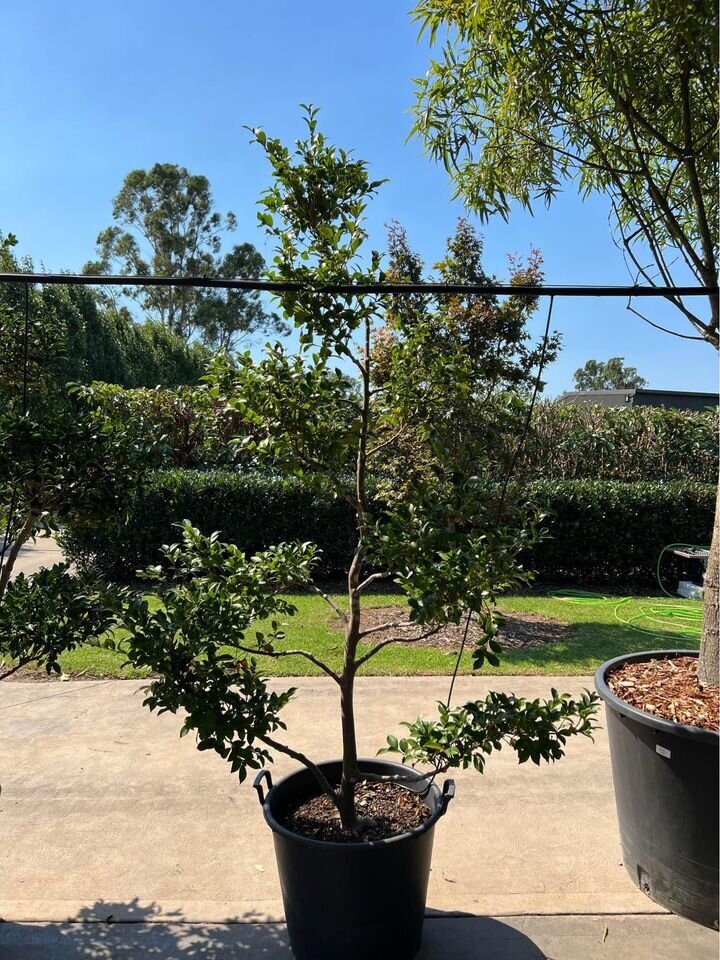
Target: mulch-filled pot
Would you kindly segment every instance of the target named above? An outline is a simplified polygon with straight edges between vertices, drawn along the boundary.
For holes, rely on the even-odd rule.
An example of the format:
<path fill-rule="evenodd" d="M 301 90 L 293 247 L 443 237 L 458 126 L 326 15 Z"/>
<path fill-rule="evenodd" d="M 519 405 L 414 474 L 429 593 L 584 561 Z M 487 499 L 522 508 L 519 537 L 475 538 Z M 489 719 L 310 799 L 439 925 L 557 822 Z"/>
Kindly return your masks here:
<path fill-rule="evenodd" d="M 673 912 L 710 927 L 718 928 L 718 760 L 719 738 L 717 731 L 682 724 L 647 713 L 620 699 L 608 686 L 608 677 L 623 664 L 689 656 L 689 651 L 658 651 L 631 654 L 608 661 L 597 670 L 595 677 L 597 691 L 605 702 L 615 794 L 624 864 L 635 884 L 653 900 Z"/>
<path fill-rule="evenodd" d="M 281 825 L 288 808 L 319 791 L 313 775 L 304 767 L 273 785 L 266 769 L 254 780 L 266 820 L 272 830 L 290 943 L 296 960 L 410 960 L 419 949 L 423 923 L 435 825 L 445 812 L 454 792 L 454 781 L 445 781 L 442 790 L 424 780 L 407 785 L 409 789 L 422 794 L 432 813 L 420 827 L 388 839 L 368 842 L 337 843 L 305 838 Z M 396 763 L 374 760 L 361 760 L 361 772 L 383 775 L 407 775 L 408 768 Z M 340 782 L 341 760 L 318 764 L 331 784 Z M 262 780 L 267 780 L 271 790 L 264 796 Z"/>

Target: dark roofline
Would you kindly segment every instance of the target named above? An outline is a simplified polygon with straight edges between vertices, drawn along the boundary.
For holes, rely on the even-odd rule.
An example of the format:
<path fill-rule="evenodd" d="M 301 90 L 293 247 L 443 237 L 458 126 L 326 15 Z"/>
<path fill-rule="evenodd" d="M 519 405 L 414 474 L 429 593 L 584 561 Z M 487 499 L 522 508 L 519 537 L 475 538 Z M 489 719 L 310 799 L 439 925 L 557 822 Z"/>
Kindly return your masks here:
<path fill-rule="evenodd" d="M 709 397 L 716 398 L 719 396 L 718 392 L 669 390 L 657 388 L 642 387 L 633 389 L 633 393 L 661 393 L 666 395 L 679 396 L 686 396 Z"/>
<path fill-rule="evenodd" d="M 656 388 L 622 388 L 620 389 L 594 390 L 584 390 L 566 391 L 557 398 L 576 396 L 612 396 L 629 395 L 634 396 L 640 393 L 645 394 L 658 394 L 683 397 L 698 397 L 711 398 L 717 401 L 719 393 L 700 391 L 689 391 L 667 390 Z"/>

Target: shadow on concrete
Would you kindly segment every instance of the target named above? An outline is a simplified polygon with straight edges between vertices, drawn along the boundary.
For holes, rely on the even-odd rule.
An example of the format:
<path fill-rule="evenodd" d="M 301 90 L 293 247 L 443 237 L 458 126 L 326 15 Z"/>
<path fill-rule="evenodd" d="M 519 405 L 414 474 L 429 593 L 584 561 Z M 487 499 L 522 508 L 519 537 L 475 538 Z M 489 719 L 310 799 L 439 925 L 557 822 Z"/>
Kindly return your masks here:
<path fill-rule="evenodd" d="M 291 960 L 284 924 L 260 923 L 251 914 L 244 916 L 241 923 L 223 924 L 187 922 L 164 911 L 155 903 L 142 903 L 135 899 L 121 902 L 97 901 L 77 912 L 72 922 L 43 924 L 6 922 L 0 924 L 0 957 L 4 960 L 146 960 L 248 960 L 256 957 L 260 960 Z"/>
<path fill-rule="evenodd" d="M 98 901 L 80 911 L 72 923 L 0 923 L 0 956 L 5 960 L 154 960 L 292 960 L 284 924 L 259 922 L 249 913 L 240 922 L 227 924 L 209 924 L 183 921 L 161 912 L 156 904 L 142 904 L 134 900 L 125 902 Z M 510 925 L 491 918 L 459 915 L 433 911 L 425 920 L 423 944 L 415 960 L 477 960 L 550 960 L 528 937 Z"/>
<path fill-rule="evenodd" d="M 422 945 L 414 960 L 499 960 L 552 960 L 527 936 L 509 922 L 505 922 L 491 917 L 468 915 L 431 910 L 427 916 L 424 924 Z"/>

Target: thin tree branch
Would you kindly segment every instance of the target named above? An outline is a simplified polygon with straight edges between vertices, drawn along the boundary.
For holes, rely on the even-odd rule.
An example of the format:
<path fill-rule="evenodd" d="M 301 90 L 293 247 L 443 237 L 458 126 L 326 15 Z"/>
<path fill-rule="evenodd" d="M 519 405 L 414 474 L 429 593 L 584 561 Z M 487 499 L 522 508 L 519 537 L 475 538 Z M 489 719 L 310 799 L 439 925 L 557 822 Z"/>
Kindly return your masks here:
<path fill-rule="evenodd" d="M 0 601 L 2 600 L 19 553 L 21 548 L 30 538 L 36 523 L 41 514 L 39 510 L 31 509 L 28 513 L 25 522 L 16 537 L 9 552 L 0 569 Z"/>
<path fill-rule="evenodd" d="M 32 662 L 33 658 L 26 658 L 26 659 L 19 661 L 16 665 L 2 673 L 0 673 L 0 681 L 4 680 L 11 676 L 23 667 Z"/>
<path fill-rule="evenodd" d="M 703 336 L 683 334 L 665 327 L 651 320 L 642 314 L 632 306 L 629 299 L 626 309 L 653 327 L 663 332 L 682 339 L 706 342 L 707 338 Z"/>
<path fill-rule="evenodd" d="M 361 772 L 362 778 L 370 782 L 415 783 L 430 779 L 431 780 L 450 769 L 450 762 L 446 762 L 436 765 L 432 773 L 427 773 L 408 768 L 407 773 L 386 775 Z"/>
<path fill-rule="evenodd" d="M 511 133 L 524 138 L 539 147 L 560 155 L 572 161 L 577 165 L 619 176 L 631 176 L 635 171 L 615 166 L 604 158 L 602 163 L 594 162 L 588 158 L 562 147 L 555 142 L 541 139 L 525 130 L 512 126 L 488 115 L 480 113 L 472 113 L 473 118 L 490 123 L 496 127 L 501 127 Z M 562 127 L 563 125 L 559 117 L 556 117 L 557 125 Z M 471 116 L 466 110 L 465 116 Z"/>
<path fill-rule="evenodd" d="M 303 650 L 296 649 L 279 651 L 248 647 L 234 643 L 232 648 L 253 655 L 261 655 L 276 659 L 293 656 L 299 656 L 306 659 L 315 665 L 339 684 L 341 683 L 341 679 L 335 671 L 313 655 Z"/>
<path fill-rule="evenodd" d="M 628 131 L 633 142 L 640 166 L 647 185 L 650 196 L 662 213 L 669 232 L 676 242 L 679 248 L 686 251 L 701 278 L 705 272 L 703 262 L 695 250 L 692 244 L 677 220 L 668 202 L 659 188 L 647 163 L 641 146 L 638 140 L 635 128 L 626 115 L 628 122 Z"/>
<path fill-rule="evenodd" d="M 380 441 L 368 450 L 367 454 L 368 458 L 372 457 L 379 451 L 400 439 L 404 434 L 408 432 L 408 426 L 404 426 L 397 431 L 385 440 Z"/>
<path fill-rule="evenodd" d="M 333 803 L 337 806 L 338 802 L 338 795 L 318 766 L 304 754 L 291 748 L 286 745 L 281 743 L 266 735 L 258 735 L 257 739 L 276 750 L 287 755 L 301 763 L 309 769 L 315 777 L 325 794 L 332 799 Z"/>
<path fill-rule="evenodd" d="M 358 585 L 356 589 L 357 593 L 361 592 L 372 583 L 381 579 L 386 579 L 393 575 L 389 572 L 378 572 L 370 575 Z"/>
<path fill-rule="evenodd" d="M 705 261 L 706 272 L 703 276 L 703 280 L 707 283 L 708 276 L 713 283 L 717 278 L 716 258 L 704 200 L 697 170 L 694 153 L 692 149 L 692 118 L 689 85 L 689 70 L 684 68 L 681 78 L 681 94 L 684 140 L 684 152 L 683 159 L 697 216 L 701 243 Z"/>
<path fill-rule="evenodd" d="M 619 91 L 609 86 L 608 92 L 627 120 L 629 129 L 632 127 L 631 120 L 641 127 L 650 136 L 663 146 L 669 152 L 678 157 L 683 157 L 683 147 L 676 144 L 661 133 L 644 115 L 639 112 L 630 98 L 623 97 Z"/>
<path fill-rule="evenodd" d="M 347 613 L 340 607 L 333 600 L 327 593 L 323 591 L 313 583 L 310 584 L 311 589 L 324 599 L 326 603 L 330 606 L 344 624 L 347 624 L 348 620 Z"/>
<path fill-rule="evenodd" d="M 370 651 L 355 661 L 355 665 L 356 669 L 380 652 L 384 648 L 394 643 L 404 644 L 418 642 L 436 634 L 442 628 L 442 624 L 437 626 L 423 634 L 409 638 L 405 637 L 392 637 L 377 644 L 370 649 Z"/>
<path fill-rule="evenodd" d="M 360 632 L 360 639 L 382 632 L 386 630 L 395 629 L 412 626 L 413 624 L 407 620 L 397 621 L 387 622 L 367 629 Z"/>
<path fill-rule="evenodd" d="M 652 226 L 655 221 L 648 223 L 641 210 L 619 182 L 616 186 L 621 197 L 631 210 L 638 225 L 638 231 L 629 237 L 625 235 L 615 200 L 611 200 L 624 248 L 638 271 L 651 285 L 655 286 L 655 280 L 641 264 L 632 249 L 632 239 L 641 233 L 649 247 L 661 276 L 667 286 L 672 286 L 672 276 L 653 234 Z M 667 298 L 686 318 L 695 329 L 702 334 L 702 338 L 717 347 L 717 328 L 712 324 L 706 324 L 686 307 L 679 297 L 669 296 Z M 673 332 L 656 324 L 635 311 L 639 317 L 667 332 Z M 662 219 L 659 214 L 657 220 Z"/>

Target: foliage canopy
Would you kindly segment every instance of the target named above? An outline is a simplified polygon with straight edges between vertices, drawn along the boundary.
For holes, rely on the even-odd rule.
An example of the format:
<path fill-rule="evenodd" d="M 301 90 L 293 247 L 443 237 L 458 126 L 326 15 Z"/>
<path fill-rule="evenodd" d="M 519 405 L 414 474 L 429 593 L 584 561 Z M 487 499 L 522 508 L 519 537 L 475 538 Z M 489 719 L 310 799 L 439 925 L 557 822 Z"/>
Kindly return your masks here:
<path fill-rule="evenodd" d="M 647 386 L 647 381 L 638 374 L 637 368 L 623 364 L 624 357 L 611 357 L 607 361 L 589 360 L 573 374 L 574 383 L 577 390 L 585 391 L 638 388 Z"/>
<path fill-rule="evenodd" d="M 115 263 L 126 273 L 139 276 L 185 277 L 190 276 L 258 278 L 264 267 L 263 258 L 251 243 L 236 244 L 228 254 L 221 251 L 223 234 L 234 231 L 238 224 L 232 211 L 223 215 L 216 211 L 208 179 L 175 164 L 157 163 L 148 170 L 138 169 L 129 172 L 113 202 L 114 225 L 101 232 L 97 239 L 98 258 L 85 265 L 85 272 L 92 274 L 110 273 Z M 241 337 L 263 329 L 282 330 L 277 315 L 267 313 L 257 291 L 221 291 L 182 287 L 145 286 L 124 289 L 123 293 L 138 302 L 145 315 L 171 330 L 186 342 L 197 335 L 210 347 L 229 349 Z"/>
<path fill-rule="evenodd" d="M 711 0 L 592 0 L 418 0 L 412 15 L 434 44 L 443 29 L 448 37 L 425 77 L 418 80 L 414 131 L 424 140 L 429 153 L 446 164 L 460 196 L 485 219 L 496 212 L 507 218 L 514 200 L 529 210 L 536 198 L 549 204 L 566 181 L 575 183 L 583 197 L 598 191 L 609 198 L 618 245 L 622 246 L 633 273 L 651 283 L 673 285 L 675 257 L 704 286 L 718 285 L 718 158 L 716 146 L 718 41 L 717 8 Z M 708 295 L 707 311 L 701 315 L 676 296 L 671 300 L 705 339 L 718 347 L 718 296 Z"/>

